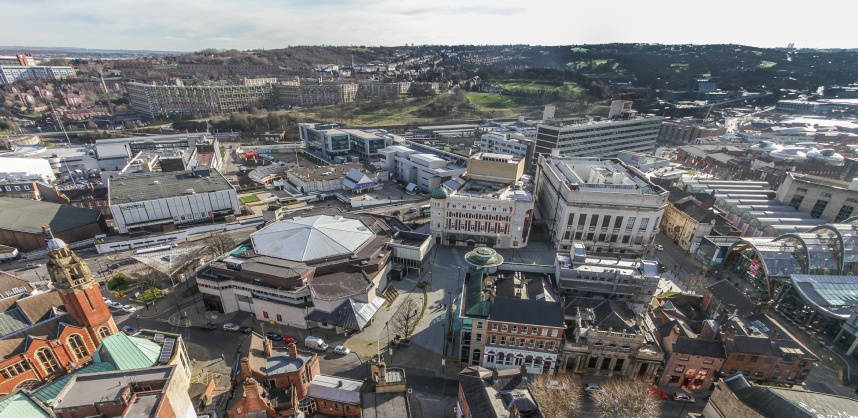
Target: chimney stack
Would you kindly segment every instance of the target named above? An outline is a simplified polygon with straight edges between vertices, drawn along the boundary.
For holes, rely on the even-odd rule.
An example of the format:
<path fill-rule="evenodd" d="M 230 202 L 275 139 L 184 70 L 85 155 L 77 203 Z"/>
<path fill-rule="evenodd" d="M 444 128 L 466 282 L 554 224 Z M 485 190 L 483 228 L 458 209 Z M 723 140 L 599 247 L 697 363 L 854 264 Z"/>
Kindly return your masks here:
<path fill-rule="evenodd" d="M 263 337 L 263 354 L 266 359 L 271 357 L 273 354 L 272 344 L 271 343 L 267 337 Z"/>
<path fill-rule="evenodd" d="M 492 385 L 496 384 L 498 382 L 499 378 L 499 373 L 497 367 L 493 367 L 491 370 L 492 376 Z"/>
<path fill-rule="evenodd" d="M 771 341 L 776 342 L 778 339 L 778 331 L 773 329 L 769 334 L 769 337 Z"/>
<path fill-rule="evenodd" d="M 526 363 L 523 362 L 520 367 L 520 375 L 523 377 L 525 377 L 527 373 L 527 367 Z"/>
<path fill-rule="evenodd" d="M 298 358 L 298 352 L 297 347 L 294 343 L 290 343 L 287 347 L 288 352 L 290 357 L 294 358 Z"/>
<path fill-rule="evenodd" d="M 727 339 L 731 339 L 735 338 L 736 334 L 736 330 L 734 326 L 732 325 L 731 325 L 726 328 L 725 332 L 725 336 Z"/>
<path fill-rule="evenodd" d="M 251 368 L 249 364 L 249 359 L 246 357 L 242 357 L 240 360 L 240 365 L 241 373 L 246 377 L 251 377 L 252 373 Z"/>

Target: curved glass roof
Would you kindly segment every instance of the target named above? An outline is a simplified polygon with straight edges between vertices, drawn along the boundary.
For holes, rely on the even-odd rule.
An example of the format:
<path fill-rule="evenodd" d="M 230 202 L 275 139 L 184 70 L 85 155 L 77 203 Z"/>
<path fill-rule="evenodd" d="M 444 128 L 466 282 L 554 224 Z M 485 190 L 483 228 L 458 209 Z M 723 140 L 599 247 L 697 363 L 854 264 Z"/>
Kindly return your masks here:
<path fill-rule="evenodd" d="M 828 317 L 840 320 L 848 319 L 852 311 L 858 304 L 858 277 L 852 276 L 814 275 L 793 275 L 790 279 L 800 297 L 807 303 L 814 307 L 816 311 Z"/>
<path fill-rule="evenodd" d="M 787 277 L 792 274 L 804 273 L 806 264 L 806 254 L 803 243 L 799 240 L 792 239 L 788 240 L 778 241 L 772 238 L 746 238 L 736 244 L 732 248 L 738 248 L 745 245 L 748 245 L 755 250 L 761 262 L 766 273 L 770 277 Z"/>
<path fill-rule="evenodd" d="M 838 274 L 840 270 L 839 258 L 840 260 L 839 241 L 832 237 L 826 234 L 819 234 L 811 232 L 806 233 L 788 234 L 778 239 L 789 239 L 786 237 L 795 237 L 803 242 L 807 253 L 807 272 L 810 274 L 821 274 L 825 275 Z"/>
<path fill-rule="evenodd" d="M 746 222 L 754 218 L 767 217 L 801 218 L 805 218 L 812 219 L 809 214 L 807 214 L 800 212 L 796 212 L 794 209 L 790 211 L 786 210 L 782 210 L 781 206 L 776 208 L 772 208 L 764 211 L 748 211 L 742 214 L 741 217 Z"/>

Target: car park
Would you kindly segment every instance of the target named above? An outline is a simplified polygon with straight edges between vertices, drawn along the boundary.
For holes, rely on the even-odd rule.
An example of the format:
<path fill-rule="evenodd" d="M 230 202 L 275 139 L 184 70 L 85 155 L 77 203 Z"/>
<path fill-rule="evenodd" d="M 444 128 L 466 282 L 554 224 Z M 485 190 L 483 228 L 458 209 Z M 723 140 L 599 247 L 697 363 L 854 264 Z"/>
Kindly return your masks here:
<path fill-rule="evenodd" d="M 236 332 L 240 330 L 240 326 L 235 324 L 229 323 L 225 323 L 222 327 L 224 331 L 227 331 Z"/>
<path fill-rule="evenodd" d="M 347 348 L 347 347 L 340 345 L 339 345 L 335 347 L 333 351 L 337 354 L 346 355 L 350 353 L 350 349 Z"/>
<path fill-rule="evenodd" d="M 140 330 L 138 330 L 130 326 L 124 326 L 120 329 L 127 335 L 130 336 L 136 336 L 140 334 Z"/>
<path fill-rule="evenodd" d="M 690 395 L 683 392 L 675 392 L 673 395 L 673 399 L 678 402 L 695 403 L 695 399 Z"/>

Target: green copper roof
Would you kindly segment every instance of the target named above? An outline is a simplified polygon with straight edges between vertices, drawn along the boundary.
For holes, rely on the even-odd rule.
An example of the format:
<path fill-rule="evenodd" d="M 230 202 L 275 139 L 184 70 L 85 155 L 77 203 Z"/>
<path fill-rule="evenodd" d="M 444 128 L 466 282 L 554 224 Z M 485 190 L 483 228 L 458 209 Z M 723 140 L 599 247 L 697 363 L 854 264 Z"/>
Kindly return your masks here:
<path fill-rule="evenodd" d="M 504 258 L 493 249 L 486 247 L 478 247 L 466 254 L 465 259 L 470 265 L 476 268 L 491 267 L 495 267 L 503 264 Z"/>
<path fill-rule="evenodd" d="M 76 374 L 90 374 L 110 371 L 114 371 L 115 367 L 110 363 L 93 363 L 59 378 L 40 388 L 33 392 L 34 397 L 46 404 L 50 404 L 73 376 Z"/>
<path fill-rule="evenodd" d="M 435 199 L 446 199 L 448 195 L 446 191 L 442 186 L 439 186 L 432 190 L 430 194 L 430 198 Z"/>
<path fill-rule="evenodd" d="M 52 416 L 44 409 L 39 407 L 34 400 L 19 391 L 17 391 L 0 398 L 0 418 L 38 418 L 42 417 L 49 418 Z"/>
<path fill-rule="evenodd" d="M 110 362 L 119 370 L 125 370 L 150 367 L 156 364 L 160 354 L 161 347 L 157 344 L 144 338 L 130 337 L 123 333 L 117 333 L 103 340 L 93 358 L 94 362 Z"/>
<path fill-rule="evenodd" d="M 469 278 L 467 283 L 465 292 L 464 311 L 466 316 L 480 316 L 487 317 L 490 312 L 490 302 L 482 299 L 484 271 L 482 269 L 478 270 L 471 269 L 469 272 Z"/>

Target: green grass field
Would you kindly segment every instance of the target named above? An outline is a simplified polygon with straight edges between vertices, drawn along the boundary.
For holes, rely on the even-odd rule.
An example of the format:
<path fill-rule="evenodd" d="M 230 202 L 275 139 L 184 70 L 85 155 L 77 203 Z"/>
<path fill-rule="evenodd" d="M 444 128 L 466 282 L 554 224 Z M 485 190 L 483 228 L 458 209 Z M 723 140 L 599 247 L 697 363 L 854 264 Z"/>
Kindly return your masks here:
<path fill-rule="evenodd" d="M 504 96 L 486 93 L 466 93 L 465 95 L 468 100 L 475 106 L 488 109 L 509 109 L 517 106 L 515 102 L 509 98 Z"/>
<path fill-rule="evenodd" d="M 564 88 L 574 92 L 583 91 L 582 87 L 573 82 L 566 82 L 561 86 L 545 82 L 526 80 L 518 80 L 513 79 L 501 81 L 499 84 L 503 89 L 517 89 L 537 92 L 541 90 L 548 91 L 552 91 Z"/>
<path fill-rule="evenodd" d="M 249 196 L 244 196 L 239 198 L 242 202 L 246 204 L 249 203 L 261 201 L 259 197 L 255 195 L 247 195 Z"/>

